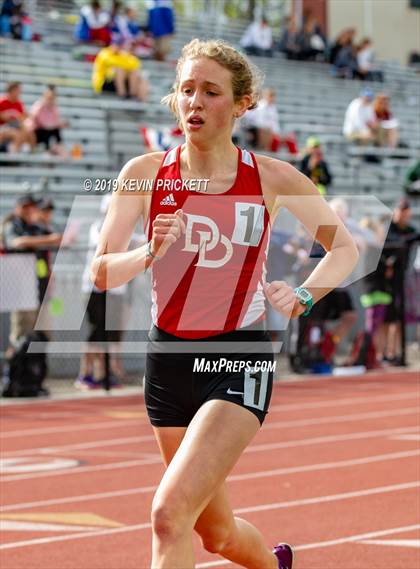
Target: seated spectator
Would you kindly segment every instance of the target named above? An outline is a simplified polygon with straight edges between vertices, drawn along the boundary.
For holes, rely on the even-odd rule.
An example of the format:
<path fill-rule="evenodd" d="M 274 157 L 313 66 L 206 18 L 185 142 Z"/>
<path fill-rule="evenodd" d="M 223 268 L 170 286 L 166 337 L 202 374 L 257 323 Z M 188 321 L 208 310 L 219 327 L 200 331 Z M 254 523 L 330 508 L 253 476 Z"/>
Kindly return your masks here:
<path fill-rule="evenodd" d="M 373 62 L 374 58 L 374 53 L 372 47 L 372 41 L 368 38 L 364 38 L 357 47 L 357 68 L 356 77 L 363 80 L 366 80 L 383 82 L 384 79 L 383 72 L 376 68 Z"/>
<path fill-rule="evenodd" d="M 255 21 L 251 23 L 245 31 L 240 41 L 240 44 L 248 55 L 265 56 L 272 57 L 272 46 L 273 42 L 272 37 L 272 31 L 267 19 L 263 16 L 260 21 Z"/>
<path fill-rule="evenodd" d="M 121 40 L 118 42 L 113 42 L 110 46 L 101 49 L 95 59 L 93 68 L 92 81 L 93 88 L 96 93 L 109 92 L 116 93 L 123 98 L 131 97 L 143 101 L 147 99 L 149 89 L 149 85 L 146 79 L 142 78 L 139 72 L 141 64 L 139 59 L 133 55 L 121 49 Z"/>
<path fill-rule="evenodd" d="M 326 40 L 323 36 L 317 21 L 315 17 L 309 16 L 304 23 L 302 30 L 298 36 L 298 41 L 300 48 L 299 59 L 306 60 L 324 59 L 326 48 Z"/>
<path fill-rule="evenodd" d="M 378 141 L 377 124 L 376 116 L 372 106 L 372 102 L 374 95 L 372 90 L 368 89 L 363 89 L 358 97 L 351 101 L 346 111 L 343 128 L 343 135 L 350 141 L 354 141 L 364 143 L 374 143 Z"/>
<path fill-rule="evenodd" d="M 89 5 L 83 6 L 80 12 L 80 19 L 75 31 L 75 37 L 77 41 L 93 43 L 100 45 L 108 45 L 110 41 L 110 17 L 109 13 L 102 9 L 99 0 L 93 0 Z"/>
<path fill-rule="evenodd" d="M 265 89 L 262 98 L 258 104 L 257 108 L 247 112 L 244 118 L 243 124 L 248 132 L 248 142 L 255 148 L 268 151 L 277 152 L 280 148 L 282 144 L 285 144 L 291 154 L 297 154 L 298 150 L 295 134 L 291 134 L 284 136 L 280 136 L 280 125 L 275 100 L 276 95 L 274 89 Z"/>
<path fill-rule="evenodd" d="M 299 42 L 299 31 L 294 17 L 289 17 L 287 25 L 282 34 L 279 45 L 279 50 L 285 54 L 288 59 L 299 59 L 300 57 L 301 46 Z"/>
<path fill-rule="evenodd" d="M 336 39 L 331 46 L 329 52 L 329 56 L 328 61 L 333 65 L 335 65 L 337 57 L 342 48 L 345 47 L 352 46 L 354 41 L 354 37 L 357 31 L 353 28 L 348 28 L 343 30 Z"/>
<path fill-rule="evenodd" d="M 116 40 L 123 40 L 123 47 L 138 57 L 145 58 L 151 57 L 153 52 L 153 38 L 149 35 L 145 34 L 140 24 L 138 23 L 136 11 L 131 7 L 126 7 L 123 14 L 114 19 L 114 25 L 112 29 L 112 37 Z"/>
<path fill-rule="evenodd" d="M 0 36 L 9 36 L 14 39 L 28 41 L 32 40 L 32 21 L 28 14 L 24 11 L 24 4 L 22 0 L 4 0 L 2 6 L 0 13 Z"/>
<path fill-rule="evenodd" d="M 172 0 L 149 0 L 148 4 L 149 8 L 148 13 L 148 22 L 147 27 L 154 39 L 154 58 L 159 61 L 164 61 L 169 53 L 171 48 L 170 42 L 171 38 L 175 32 L 175 18 Z"/>
<path fill-rule="evenodd" d="M 36 143 L 34 134 L 26 127 L 25 122 L 26 114 L 24 105 L 20 99 L 21 93 L 21 86 L 19 82 L 10 82 L 7 86 L 5 95 L 0 97 L 0 135 L 3 140 L 3 144 L 10 142 L 9 150 L 18 152 L 24 144 L 29 151 L 34 148 Z"/>
<path fill-rule="evenodd" d="M 395 149 L 398 145 L 399 139 L 399 121 L 393 117 L 390 108 L 390 98 L 384 93 L 378 93 L 373 102 L 373 107 L 378 125 L 379 141 L 382 146 L 387 146 Z"/>
<path fill-rule="evenodd" d="M 67 154 L 62 144 L 61 130 L 70 124 L 66 121 L 61 120 L 56 98 L 56 91 L 54 86 L 48 86 L 45 90 L 41 98 L 32 105 L 27 123 L 29 128 L 35 133 L 37 144 L 43 144 L 48 152 L 54 155 L 58 155 L 63 157 Z"/>
<path fill-rule="evenodd" d="M 321 195 L 326 195 L 328 186 L 332 183 L 332 178 L 327 164 L 323 157 L 320 140 L 316 137 L 313 136 L 308 138 L 306 145 L 306 152 L 302 160 L 300 167 L 301 172 L 311 179 L 312 181 L 317 187 Z"/>
<path fill-rule="evenodd" d="M 351 44 L 350 44 L 341 48 L 336 57 L 335 62 L 333 68 L 333 75 L 339 78 L 348 79 L 354 79 L 357 75 L 358 66 L 357 61 L 357 47 Z"/>

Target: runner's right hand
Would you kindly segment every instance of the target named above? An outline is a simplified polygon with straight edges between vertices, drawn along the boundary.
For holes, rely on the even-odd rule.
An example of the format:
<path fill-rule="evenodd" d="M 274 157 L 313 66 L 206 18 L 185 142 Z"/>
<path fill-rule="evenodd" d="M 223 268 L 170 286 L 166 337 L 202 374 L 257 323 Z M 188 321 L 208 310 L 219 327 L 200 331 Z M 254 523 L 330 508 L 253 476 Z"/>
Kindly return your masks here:
<path fill-rule="evenodd" d="M 153 222 L 153 229 L 151 243 L 151 251 L 154 256 L 161 258 L 165 255 L 170 246 L 185 232 L 185 223 L 183 219 L 183 211 L 180 209 L 173 214 L 158 214 Z"/>

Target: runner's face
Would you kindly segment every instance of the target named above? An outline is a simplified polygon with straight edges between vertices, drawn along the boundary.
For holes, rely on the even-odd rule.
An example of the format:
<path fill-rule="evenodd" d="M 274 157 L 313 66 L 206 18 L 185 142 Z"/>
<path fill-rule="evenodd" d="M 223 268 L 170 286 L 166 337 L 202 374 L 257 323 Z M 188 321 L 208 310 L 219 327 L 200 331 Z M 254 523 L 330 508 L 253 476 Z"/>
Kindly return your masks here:
<path fill-rule="evenodd" d="M 188 137 L 200 138 L 204 136 L 208 139 L 216 134 L 220 135 L 224 131 L 230 136 L 233 124 L 232 120 L 235 113 L 236 106 L 234 102 L 232 87 L 231 72 L 213 60 L 204 57 L 196 59 L 190 59 L 185 62 L 182 69 L 177 97 L 178 108 L 183 129 Z"/>

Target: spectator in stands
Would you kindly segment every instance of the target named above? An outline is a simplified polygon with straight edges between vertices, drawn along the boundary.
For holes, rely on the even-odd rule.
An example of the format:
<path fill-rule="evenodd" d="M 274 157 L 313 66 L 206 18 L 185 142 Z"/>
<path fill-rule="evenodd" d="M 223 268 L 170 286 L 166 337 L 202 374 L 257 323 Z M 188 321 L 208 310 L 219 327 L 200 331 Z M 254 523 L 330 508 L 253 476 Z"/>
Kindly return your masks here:
<path fill-rule="evenodd" d="M 354 38 L 357 31 L 353 28 L 348 28 L 343 30 L 336 39 L 331 46 L 329 52 L 329 62 L 335 66 L 337 57 L 342 48 L 346 47 L 353 46 Z"/>
<path fill-rule="evenodd" d="M 351 44 L 348 45 L 341 48 L 336 57 L 334 66 L 333 67 L 333 75 L 339 78 L 348 79 L 354 79 L 357 75 L 358 66 L 357 61 L 357 47 Z"/>
<path fill-rule="evenodd" d="M 151 33 L 154 39 L 154 58 L 159 61 L 164 61 L 169 53 L 171 48 L 170 41 L 175 32 L 175 17 L 172 0 L 148 0 L 148 29 Z"/>
<path fill-rule="evenodd" d="M 316 18 L 310 15 L 309 15 L 304 22 L 303 27 L 298 36 L 298 42 L 300 47 L 299 54 L 299 59 L 305 60 L 324 59 L 327 45 L 326 40 L 321 31 Z"/>
<path fill-rule="evenodd" d="M 366 88 L 361 91 L 360 96 L 351 101 L 346 111 L 343 128 L 343 135 L 350 141 L 355 141 L 361 143 L 373 143 L 378 142 L 378 132 L 376 115 L 373 109 L 372 103 L 374 96 L 374 92 L 370 89 Z"/>
<path fill-rule="evenodd" d="M 317 137 L 313 136 L 307 139 L 305 152 L 300 167 L 301 172 L 311 179 L 318 189 L 322 196 L 327 193 L 328 186 L 332 183 L 332 178 L 327 164 L 323 156 L 320 140 Z"/>
<path fill-rule="evenodd" d="M 373 102 L 373 109 L 376 117 L 379 136 L 379 141 L 382 146 L 387 146 L 395 149 L 398 145 L 399 139 L 399 123 L 397 119 L 393 117 L 390 107 L 390 101 L 389 96 L 384 93 L 378 93 Z"/>
<path fill-rule="evenodd" d="M 28 14 L 24 11 L 24 4 L 22 0 L 4 0 L 2 6 L 0 13 L 0 36 L 9 36 L 15 39 L 29 41 L 32 39 L 32 21 Z"/>
<path fill-rule="evenodd" d="M 36 144 L 35 136 L 25 124 L 26 113 L 25 108 L 21 100 L 21 84 L 18 82 L 12 82 L 7 85 L 5 95 L 0 97 L 0 134 L 3 130 L 3 135 L 7 141 L 10 134 L 10 129 L 14 129 L 16 132 L 14 136 L 10 137 L 11 143 L 14 151 L 19 151 L 24 144 L 27 149 L 33 149 Z"/>
<path fill-rule="evenodd" d="M 374 66 L 374 53 L 372 47 L 372 41 L 368 38 L 364 38 L 357 47 L 357 68 L 356 77 L 363 80 L 376 81 L 383 82 L 384 79 L 383 72 Z"/>
<path fill-rule="evenodd" d="M 297 154 L 298 151 L 296 138 L 294 134 L 280 135 L 280 126 L 278 114 L 275 101 L 276 97 L 275 91 L 270 88 L 263 91 L 262 97 L 258 104 L 257 108 L 247 112 L 243 120 L 243 123 L 248 134 L 248 140 L 252 146 L 259 149 L 273 152 L 277 152 L 283 144 L 287 146 L 288 150 L 291 154 Z"/>
<path fill-rule="evenodd" d="M 240 41 L 240 44 L 248 55 L 265 56 L 271 57 L 273 44 L 272 33 L 271 27 L 270 27 L 267 19 L 264 15 L 261 20 L 257 20 L 251 23 L 245 31 Z"/>
<path fill-rule="evenodd" d="M 28 125 L 31 130 L 35 133 L 37 144 L 44 144 L 47 151 L 54 155 L 65 157 L 67 154 L 62 143 L 61 130 L 69 126 L 68 121 L 61 120 L 59 109 L 57 103 L 56 90 L 53 85 L 49 85 L 45 90 L 41 98 L 33 104 L 29 112 Z"/>
<path fill-rule="evenodd" d="M 110 14 L 101 8 L 101 4 L 99 0 L 92 0 L 90 4 L 82 7 L 80 13 L 80 19 L 76 27 L 75 34 L 76 41 L 94 43 L 98 45 L 108 45 L 110 41 Z"/>
<path fill-rule="evenodd" d="M 146 101 L 149 90 L 149 85 L 146 79 L 142 78 L 139 72 L 141 64 L 139 59 L 121 48 L 122 40 L 115 40 L 110 46 L 101 49 L 95 59 L 93 68 L 92 81 L 93 88 L 96 93 L 106 92 L 117 93 L 120 98 L 131 98 L 138 99 L 142 101 Z"/>
<path fill-rule="evenodd" d="M 118 15 L 114 22 L 112 30 L 112 37 L 114 41 L 122 40 L 122 46 L 128 51 L 141 58 L 151 57 L 153 52 L 153 40 L 150 34 L 146 35 L 138 21 L 136 11 L 131 7 L 126 7 L 122 15 Z"/>
<path fill-rule="evenodd" d="M 292 60 L 299 59 L 300 57 L 301 46 L 299 42 L 299 32 L 298 27 L 296 23 L 296 19 L 292 16 L 288 18 L 287 24 L 282 34 L 279 45 L 279 50 L 285 54 L 287 58 Z"/>
<path fill-rule="evenodd" d="M 401 361 L 402 350 L 401 339 L 401 309 L 402 297 L 405 293 L 404 287 L 405 281 L 405 274 L 408 268 L 409 260 L 409 254 L 411 246 L 420 239 L 420 231 L 410 224 L 412 216 L 412 211 L 410 203 L 406 198 L 401 198 L 394 211 L 392 220 L 385 243 L 384 252 L 388 261 L 393 260 L 392 287 L 392 301 L 386 310 L 385 321 L 387 325 L 387 348 L 386 359 L 392 363 L 399 364 Z"/>

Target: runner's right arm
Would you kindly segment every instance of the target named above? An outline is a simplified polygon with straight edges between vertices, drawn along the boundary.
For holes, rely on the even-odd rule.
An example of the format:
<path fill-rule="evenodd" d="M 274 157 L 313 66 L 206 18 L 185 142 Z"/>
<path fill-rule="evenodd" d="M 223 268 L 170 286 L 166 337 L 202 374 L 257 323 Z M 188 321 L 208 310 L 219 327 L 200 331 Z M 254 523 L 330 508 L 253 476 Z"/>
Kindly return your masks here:
<path fill-rule="evenodd" d="M 154 257 L 161 258 L 182 233 L 184 226 L 181 215 L 169 215 L 159 214 L 153 224 L 153 236 L 149 247 L 148 243 L 127 252 L 136 224 L 141 216 L 144 220 L 148 218 L 152 192 L 141 190 L 132 191 L 124 188 L 123 180 L 155 179 L 164 153 L 159 152 L 148 154 L 133 159 L 126 164 L 118 177 L 119 183 L 117 191 L 113 194 L 109 209 L 100 233 L 99 242 L 91 267 L 91 279 L 98 288 L 105 290 L 117 287 L 130 281 L 139 273 L 144 271 L 155 261 Z M 133 187 L 128 183 L 128 188 Z"/>

